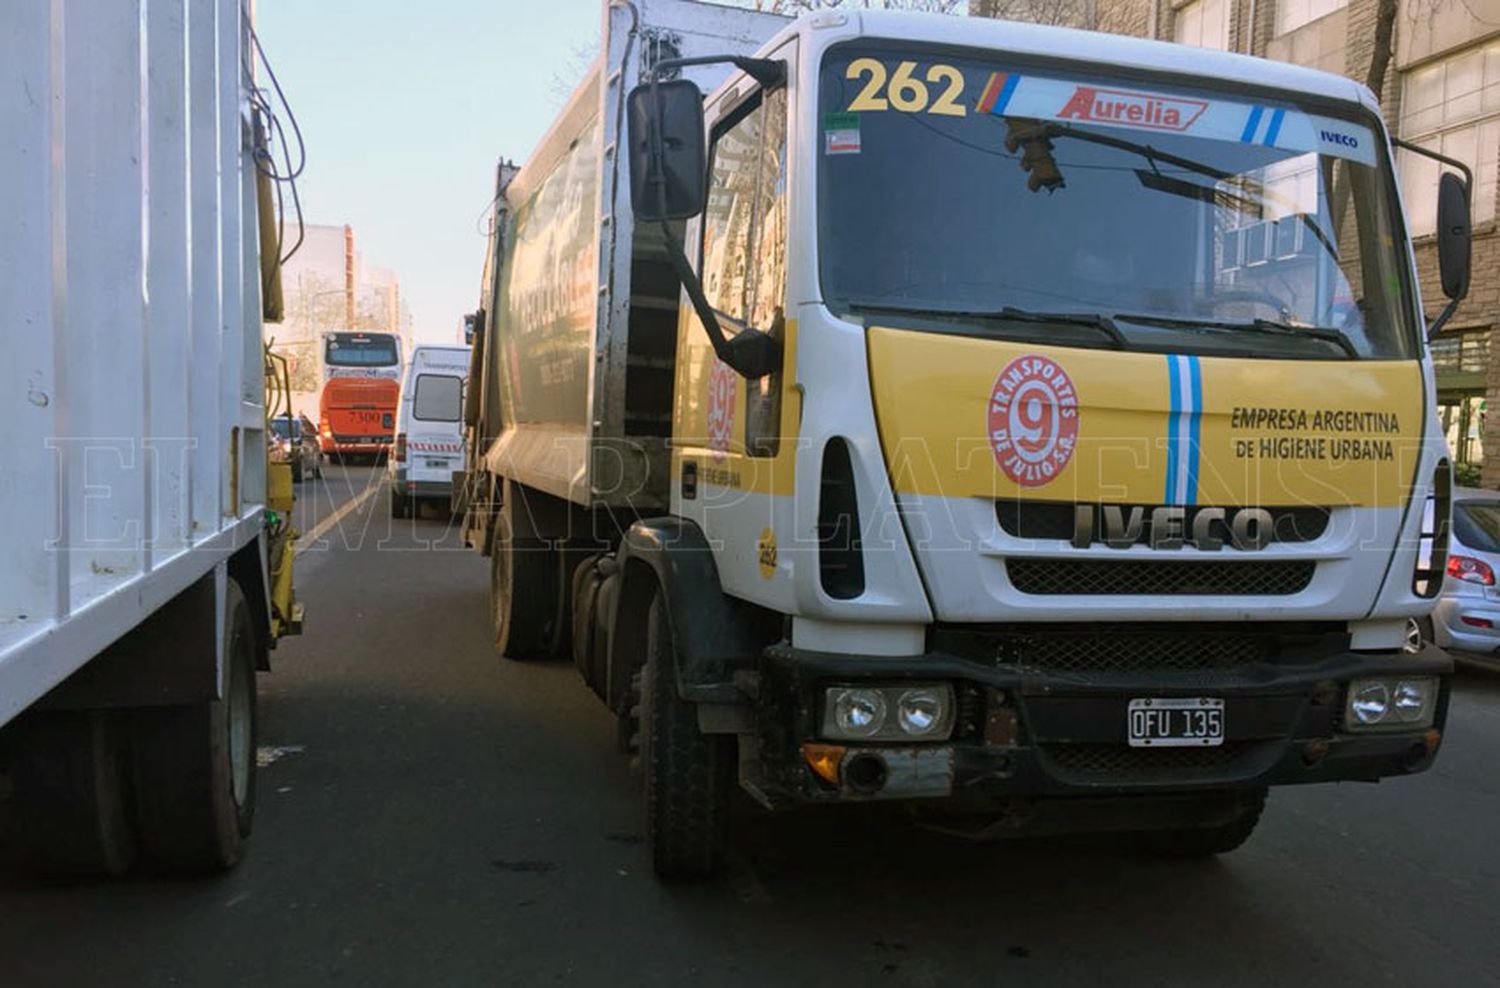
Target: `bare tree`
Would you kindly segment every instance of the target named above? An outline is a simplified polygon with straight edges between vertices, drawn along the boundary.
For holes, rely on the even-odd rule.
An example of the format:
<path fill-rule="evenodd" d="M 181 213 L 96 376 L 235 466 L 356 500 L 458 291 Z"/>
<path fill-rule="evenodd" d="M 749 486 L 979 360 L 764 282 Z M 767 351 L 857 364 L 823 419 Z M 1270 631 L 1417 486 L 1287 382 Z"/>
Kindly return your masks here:
<path fill-rule="evenodd" d="M 1374 46 L 1371 62 L 1368 68 L 1364 82 L 1375 93 L 1377 98 L 1382 98 L 1388 68 L 1394 53 L 1394 28 L 1400 0 L 1379 0 L 1376 16 Z"/>
<path fill-rule="evenodd" d="M 968 0 L 752 0 L 740 4 L 762 11 L 794 16 L 809 11 L 823 9 L 894 9 L 954 14 L 963 14 L 968 6 Z"/>
<path fill-rule="evenodd" d="M 559 68 L 554 71 L 549 83 L 550 96 L 559 108 L 566 104 L 581 80 L 585 78 L 591 69 L 598 53 L 597 42 L 575 42 L 570 48 L 567 58 Z"/>
<path fill-rule="evenodd" d="M 1099 0 L 971 0 L 970 13 L 976 16 L 1041 24 L 1089 29 L 1097 29 L 1099 25 Z"/>

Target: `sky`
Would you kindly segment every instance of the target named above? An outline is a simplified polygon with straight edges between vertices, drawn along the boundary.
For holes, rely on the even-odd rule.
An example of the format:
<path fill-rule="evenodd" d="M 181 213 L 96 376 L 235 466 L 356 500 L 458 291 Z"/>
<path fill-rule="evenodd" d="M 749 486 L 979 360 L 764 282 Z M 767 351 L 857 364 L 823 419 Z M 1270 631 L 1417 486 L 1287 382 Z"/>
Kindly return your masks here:
<path fill-rule="evenodd" d="M 477 225 L 492 195 L 496 161 L 502 155 L 522 164 L 561 108 L 582 51 L 596 44 L 603 7 L 597 0 L 256 0 L 257 33 L 300 126 L 307 146 L 307 166 L 298 184 L 307 223 L 352 225 L 366 265 L 394 269 L 412 314 L 415 339 L 451 343 L 463 313 L 476 309 L 485 244 Z"/>

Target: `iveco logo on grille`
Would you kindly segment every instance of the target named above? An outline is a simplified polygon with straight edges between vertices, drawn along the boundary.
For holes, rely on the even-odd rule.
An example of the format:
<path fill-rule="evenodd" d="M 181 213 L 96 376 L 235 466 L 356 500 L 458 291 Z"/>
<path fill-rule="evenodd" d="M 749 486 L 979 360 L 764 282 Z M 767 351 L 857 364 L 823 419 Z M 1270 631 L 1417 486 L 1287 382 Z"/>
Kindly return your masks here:
<path fill-rule="evenodd" d="M 1148 509 L 1142 506 L 1100 505 L 1079 504 L 1075 506 L 1073 545 L 1082 549 L 1099 542 L 1114 548 L 1127 548 L 1144 543 L 1155 549 L 1177 549 L 1189 544 L 1200 550 L 1220 550 L 1227 540 L 1236 549 L 1251 551 L 1262 549 L 1275 539 L 1275 520 L 1270 511 L 1262 508 L 1241 508 L 1158 506 Z"/>

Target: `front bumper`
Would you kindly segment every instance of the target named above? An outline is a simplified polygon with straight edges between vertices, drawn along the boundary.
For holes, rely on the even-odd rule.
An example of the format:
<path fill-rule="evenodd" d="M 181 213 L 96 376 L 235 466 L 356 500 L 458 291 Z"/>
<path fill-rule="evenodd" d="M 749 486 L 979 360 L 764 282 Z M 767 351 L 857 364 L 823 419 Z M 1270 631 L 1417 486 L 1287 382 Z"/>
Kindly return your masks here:
<path fill-rule="evenodd" d="M 1435 758 L 1446 716 L 1452 662 L 1436 647 L 1417 654 L 1340 652 L 1297 665 L 1254 664 L 1237 668 L 1056 673 L 1040 668 L 986 663 L 936 652 L 907 659 L 827 654 L 777 646 L 765 652 L 757 679 L 756 764 L 746 784 L 771 805 L 893 799 L 939 799 L 980 804 L 1019 797 L 1108 797 L 1204 793 L 1278 785 L 1351 780 L 1368 781 L 1425 770 Z M 804 743 L 825 744 L 818 723 L 823 692 L 828 686 L 950 681 L 958 703 L 953 738 L 932 744 L 844 743 L 837 784 L 825 781 L 809 768 Z M 1346 689 L 1353 678 L 1404 675 L 1441 677 L 1434 722 L 1430 728 L 1354 733 L 1342 729 Z M 1224 744 L 1205 748 L 1132 748 L 1127 743 L 1127 706 L 1132 697 L 1222 697 L 1225 711 Z M 883 781 L 877 791 L 851 770 L 855 759 L 884 761 Z"/>
<path fill-rule="evenodd" d="M 359 454 L 387 452 L 393 441 L 391 437 L 369 436 L 348 436 L 337 434 L 331 437 L 320 436 L 320 447 L 324 453 Z"/>

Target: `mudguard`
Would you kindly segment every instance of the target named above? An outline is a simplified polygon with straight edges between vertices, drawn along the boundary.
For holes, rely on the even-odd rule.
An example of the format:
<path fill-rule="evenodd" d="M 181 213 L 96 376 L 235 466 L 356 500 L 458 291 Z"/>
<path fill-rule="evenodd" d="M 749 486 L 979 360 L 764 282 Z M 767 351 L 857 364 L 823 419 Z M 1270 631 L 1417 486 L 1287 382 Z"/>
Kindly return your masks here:
<path fill-rule="evenodd" d="M 616 710 L 629 694 L 630 678 L 644 657 L 646 615 L 657 586 L 664 593 L 675 644 L 678 692 L 684 700 L 700 703 L 732 703 L 745 698 L 733 682 L 736 671 L 754 669 L 762 650 L 782 636 L 782 616 L 723 594 L 712 551 L 699 527 L 689 519 L 664 517 L 639 520 L 625 534 L 618 552 L 622 584 L 609 619 L 609 705 Z"/>

